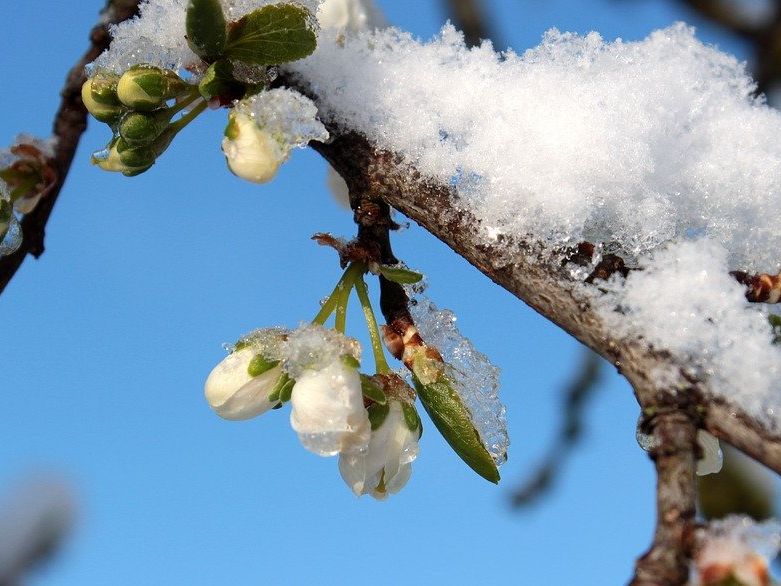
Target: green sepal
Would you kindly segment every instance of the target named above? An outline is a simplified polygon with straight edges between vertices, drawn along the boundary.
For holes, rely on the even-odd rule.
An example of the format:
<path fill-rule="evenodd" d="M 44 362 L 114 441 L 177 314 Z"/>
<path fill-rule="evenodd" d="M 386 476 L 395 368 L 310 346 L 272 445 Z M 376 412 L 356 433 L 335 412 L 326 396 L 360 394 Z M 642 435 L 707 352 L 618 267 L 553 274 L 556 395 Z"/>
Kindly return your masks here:
<path fill-rule="evenodd" d="M 222 99 L 227 103 L 235 99 L 239 99 L 245 94 L 245 85 L 235 80 L 232 74 L 233 69 L 231 63 L 226 60 L 219 60 L 211 64 L 206 71 L 198 87 L 200 93 L 207 101 L 217 97 Z"/>
<path fill-rule="evenodd" d="M 781 344 L 781 316 L 773 314 L 768 315 L 768 320 L 773 330 L 775 336 L 773 342 L 775 344 Z"/>
<path fill-rule="evenodd" d="M 101 101 L 95 100 L 93 89 L 95 81 L 94 78 L 86 81 L 82 86 L 81 93 L 82 101 L 86 109 L 96 120 L 111 125 L 115 124 L 120 118 L 125 111 L 122 105 L 116 100 L 108 103 Z"/>
<path fill-rule="evenodd" d="M 372 400 L 373 402 L 381 404 L 386 404 L 387 400 L 387 396 L 380 386 L 370 376 L 363 374 L 360 375 L 362 392 L 363 396 Z"/>
<path fill-rule="evenodd" d="M 279 376 L 275 382 L 274 386 L 269 394 L 268 398 L 270 402 L 280 401 L 281 404 L 290 400 L 292 388 L 295 382 L 287 373 L 283 372 Z M 287 391 L 285 387 L 290 386 L 290 391 Z M 287 398 L 283 400 L 284 395 L 287 395 Z"/>
<path fill-rule="evenodd" d="M 374 403 L 367 409 L 369 421 L 371 426 L 371 430 L 374 431 L 378 429 L 384 422 L 387 417 L 391 407 L 387 404 Z"/>
<path fill-rule="evenodd" d="M 344 365 L 348 367 L 356 370 L 360 367 L 360 363 L 354 356 L 347 354 L 341 356 L 341 359 Z"/>
<path fill-rule="evenodd" d="M 454 389 L 451 381 L 444 375 L 434 382 L 426 385 L 421 384 L 417 377 L 413 377 L 418 396 L 434 424 L 457 455 L 473 470 L 482 477 L 491 482 L 498 483 L 500 479 L 498 469 L 493 459 L 486 449 L 473 424 L 470 413 Z"/>
<path fill-rule="evenodd" d="M 224 55 L 229 58 L 259 65 L 274 65 L 294 61 L 310 55 L 316 49 L 316 35 L 312 25 L 313 19 L 311 13 L 305 8 L 291 4 L 277 4 L 263 7 L 248 14 L 235 23 L 231 23 Z"/>
<path fill-rule="evenodd" d="M 386 265 L 380 265 L 379 270 L 382 275 L 383 276 L 390 281 L 401 284 L 414 284 L 420 282 L 423 278 L 422 274 L 408 269 Z"/>
<path fill-rule="evenodd" d="M 218 58 L 225 48 L 227 37 L 227 25 L 220 0 L 190 0 L 186 13 L 186 21 L 187 43 L 196 55 L 208 62 Z"/>
<path fill-rule="evenodd" d="M 118 125 L 118 132 L 121 137 L 127 144 L 137 146 L 152 144 L 159 137 L 169 124 L 170 119 L 167 110 L 155 113 L 129 112 L 123 116 Z"/>
<path fill-rule="evenodd" d="M 270 370 L 278 365 L 280 361 L 278 360 L 269 360 L 259 353 L 250 360 L 247 370 L 249 375 L 252 377 L 256 377 Z"/>
<path fill-rule="evenodd" d="M 405 401 L 401 401 L 402 412 L 403 412 L 405 423 L 408 429 L 413 432 L 420 430 L 422 435 L 422 423 L 416 408 L 413 404 Z"/>
<path fill-rule="evenodd" d="M 166 100 L 178 97 L 186 92 L 189 86 L 175 72 L 148 65 L 136 65 L 124 72 L 117 85 L 117 94 L 121 102 L 129 108 L 139 111 L 152 111 L 163 107 Z"/>
<path fill-rule="evenodd" d="M 280 400 L 282 403 L 286 403 L 290 401 L 292 396 L 292 392 L 295 384 L 295 380 L 288 377 L 287 381 L 280 390 Z"/>

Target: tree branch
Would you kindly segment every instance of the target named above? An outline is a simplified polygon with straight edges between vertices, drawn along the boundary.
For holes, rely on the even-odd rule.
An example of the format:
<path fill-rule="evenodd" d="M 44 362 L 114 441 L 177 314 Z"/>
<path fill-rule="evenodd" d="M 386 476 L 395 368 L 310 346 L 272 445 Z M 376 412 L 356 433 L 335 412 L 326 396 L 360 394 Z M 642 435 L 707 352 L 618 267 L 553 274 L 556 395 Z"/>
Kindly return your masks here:
<path fill-rule="evenodd" d="M 659 407 L 659 411 L 645 423 L 651 428 L 655 447 L 650 451 L 657 470 L 657 523 L 652 547 L 638 560 L 631 586 L 679 586 L 687 583 L 692 546 L 696 496 L 695 472 L 696 458 L 695 450 L 697 429 L 691 417 L 677 406 Z"/>
<path fill-rule="evenodd" d="M 29 254 L 37 258 L 43 254 L 44 248 L 45 229 L 57 200 L 65 182 L 81 137 L 87 126 L 87 112 L 81 101 L 81 87 L 86 79 L 85 66 L 96 59 L 110 45 L 109 26 L 132 17 L 137 13 L 139 0 L 110 0 L 103 12 L 99 22 L 90 32 L 90 47 L 69 72 L 64 86 L 61 92 L 61 102 L 53 123 L 53 135 L 57 140 L 55 147 L 53 164 L 57 172 L 58 177 L 51 190 L 38 204 L 34 210 L 24 216 L 21 222 L 23 240 L 18 250 L 9 256 L 0 257 L 0 294 L 3 291 Z"/>
<path fill-rule="evenodd" d="M 432 183 L 391 153 L 376 149 L 365 138 L 350 130 L 331 129 L 335 140 L 327 144 L 312 144 L 350 184 L 358 182 L 369 199 L 381 199 L 419 224 L 467 260 L 492 280 L 615 365 L 632 385 L 641 404 L 639 389 L 654 389 L 654 373 L 660 368 L 678 370 L 681 380 L 687 380 L 690 386 L 683 392 L 695 400 L 704 428 L 781 474 L 781 437 L 747 414 L 741 407 L 726 400 L 713 400 L 706 380 L 691 380 L 683 364 L 678 364 L 669 354 L 650 349 L 640 340 L 617 340 L 595 310 L 584 287 L 572 281 L 564 269 L 546 260 L 542 250 L 524 241 L 506 235 L 490 245 L 479 238 L 480 220 L 458 204 L 457 195 L 451 187 Z M 283 82 L 307 91 L 290 78 Z"/>
<path fill-rule="evenodd" d="M 482 40 L 495 38 L 489 28 L 483 4 L 483 0 L 444 0 L 452 17 L 454 26 L 463 32 L 467 46 L 471 47 L 479 45 Z"/>

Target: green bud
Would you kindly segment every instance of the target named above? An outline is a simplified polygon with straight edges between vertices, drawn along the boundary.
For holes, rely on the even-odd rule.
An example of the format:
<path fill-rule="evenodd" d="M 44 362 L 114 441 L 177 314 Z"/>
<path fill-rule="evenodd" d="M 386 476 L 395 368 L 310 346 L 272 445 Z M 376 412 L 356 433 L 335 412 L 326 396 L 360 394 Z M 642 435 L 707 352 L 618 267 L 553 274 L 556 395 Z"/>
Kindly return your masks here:
<path fill-rule="evenodd" d="M 161 134 L 169 124 L 169 118 L 167 110 L 158 113 L 150 114 L 138 112 L 129 112 L 122 119 L 119 124 L 118 130 L 120 135 L 125 142 L 130 145 L 147 145 L 155 141 Z"/>
<path fill-rule="evenodd" d="M 93 100 L 101 104 L 108 105 L 120 105 L 117 93 L 117 87 L 120 76 L 110 71 L 100 70 L 90 80 L 90 91 Z"/>
<path fill-rule="evenodd" d="M 106 171 L 113 172 L 120 172 L 126 176 L 134 176 L 144 172 L 150 168 L 154 162 L 154 159 L 146 164 L 136 165 L 130 165 L 123 159 L 123 155 L 128 160 L 132 160 L 136 158 L 138 163 L 142 161 L 141 157 L 137 157 L 132 153 L 128 153 L 128 149 L 126 145 L 122 144 L 122 138 L 114 138 L 105 150 L 93 154 L 91 158 L 91 163 Z M 121 155 L 119 149 L 121 143 L 124 149 Z"/>
<path fill-rule="evenodd" d="M 117 87 L 117 94 L 120 101 L 129 108 L 140 111 L 152 111 L 163 107 L 166 100 L 177 97 L 186 91 L 187 85 L 176 73 L 158 68 L 144 65 L 140 65 L 127 70 L 120 78 Z"/>
<path fill-rule="evenodd" d="M 93 90 L 94 84 L 94 79 L 88 79 L 83 85 L 81 91 L 81 95 L 84 105 L 88 111 L 95 119 L 108 124 L 113 124 L 120 118 L 123 112 L 123 107 L 119 104 L 108 104 L 95 99 Z"/>
<path fill-rule="evenodd" d="M 117 142 L 116 147 L 121 162 L 125 165 L 132 168 L 148 167 L 154 164 L 156 158 L 154 150 L 148 146 L 136 146 L 128 144 L 124 139 L 120 138 Z"/>

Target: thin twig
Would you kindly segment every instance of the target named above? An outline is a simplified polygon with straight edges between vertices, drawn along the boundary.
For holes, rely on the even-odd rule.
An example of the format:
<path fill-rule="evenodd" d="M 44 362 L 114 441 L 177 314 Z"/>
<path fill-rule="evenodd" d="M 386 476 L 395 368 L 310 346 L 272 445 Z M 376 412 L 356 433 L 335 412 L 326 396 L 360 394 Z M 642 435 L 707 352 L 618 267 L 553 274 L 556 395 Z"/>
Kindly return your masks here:
<path fill-rule="evenodd" d="M 657 473 L 657 522 L 652 546 L 637 562 L 631 586 L 680 586 L 686 584 L 688 580 L 693 537 L 696 496 L 695 471 L 696 461 L 696 427 L 691 417 L 684 411 L 678 408 L 667 410 L 663 410 L 655 414 L 648 423 L 657 446 L 651 450 Z"/>
<path fill-rule="evenodd" d="M 90 32 L 90 47 L 69 72 L 64 86 L 61 92 L 61 102 L 53 123 L 53 136 L 57 139 L 53 162 L 59 177 L 50 192 L 41 200 L 33 211 L 25 215 L 21 222 L 23 240 L 18 250 L 12 254 L 0 258 L 0 294 L 3 291 L 29 254 L 37 258 L 43 254 L 44 250 L 45 229 L 57 200 L 64 185 L 81 137 L 87 126 L 87 112 L 81 100 L 81 87 L 86 79 L 85 66 L 96 59 L 110 44 L 109 27 L 131 17 L 137 13 L 139 0 L 112 0 L 103 12 L 99 23 Z"/>
<path fill-rule="evenodd" d="M 483 4 L 483 0 L 444 0 L 449 11 L 454 25 L 464 33 L 466 45 L 471 47 L 479 45 L 483 39 L 492 39 L 496 42 L 494 35 L 489 29 L 488 21 Z"/>

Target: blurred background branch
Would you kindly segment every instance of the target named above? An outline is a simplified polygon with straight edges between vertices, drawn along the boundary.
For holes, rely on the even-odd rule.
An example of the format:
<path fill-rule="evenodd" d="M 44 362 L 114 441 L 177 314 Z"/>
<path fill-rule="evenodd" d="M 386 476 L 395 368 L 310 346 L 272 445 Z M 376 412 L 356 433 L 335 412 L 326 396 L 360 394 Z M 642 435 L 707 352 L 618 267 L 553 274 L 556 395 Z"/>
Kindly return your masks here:
<path fill-rule="evenodd" d="M 512 502 L 515 507 L 525 507 L 534 503 L 551 488 L 562 469 L 562 464 L 577 445 L 583 434 L 585 411 L 588 401 L 595 393 L 599 386 L 602 359 L 588 348 L 583 348 L 580 361 L 577 365 L 572 379 L 563 392 L 562 422 L 559 431 L 542 463 L 538 467 L 514 492 Z"/>

